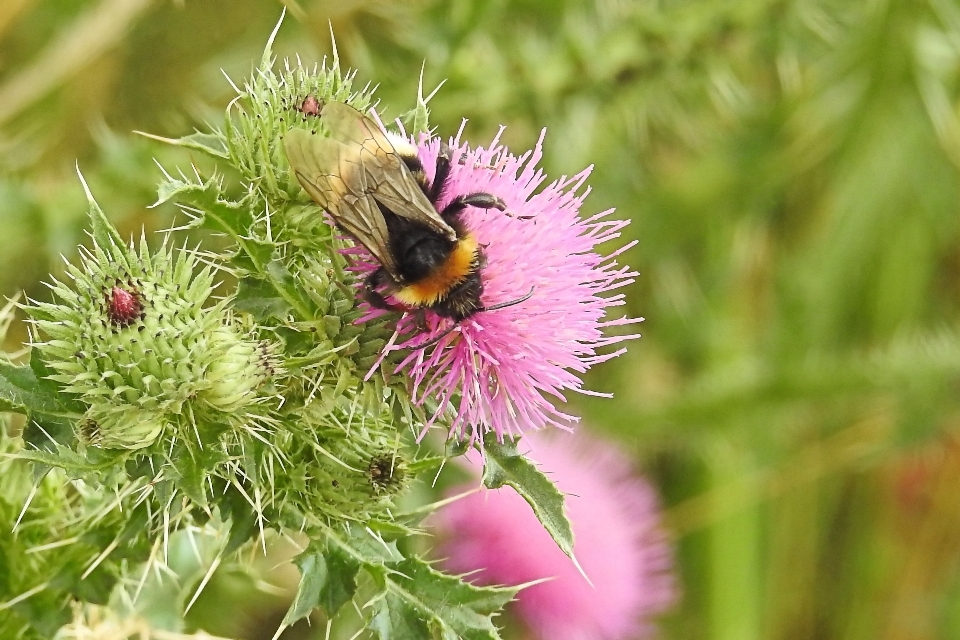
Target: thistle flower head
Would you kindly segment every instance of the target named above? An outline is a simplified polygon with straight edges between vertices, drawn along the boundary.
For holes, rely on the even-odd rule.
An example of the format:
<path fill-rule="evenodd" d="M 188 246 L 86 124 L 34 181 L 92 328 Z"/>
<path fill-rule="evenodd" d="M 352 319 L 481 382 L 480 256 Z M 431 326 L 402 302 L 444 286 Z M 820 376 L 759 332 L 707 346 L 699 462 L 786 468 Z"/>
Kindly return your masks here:
<path fill-rule="evenodd" d="M 652 617 L 667 609 L 676 598 L 671 551 L 660 530 L 657 501 L 653 488 L 631 472 L 629 462 L 611 446 L 577 434 L 555 433 L 553 439 L 538 435 L 523 439 L 532 447 L 531 456 L 567 496 L 566 503 L 575 536 L 575 555 L 592 584 L 587 582 L 570 559 L 561 552 L 522 497 L 509 487 L 472 494 L 441 509 L 433 520 L 444 541 L 440 549 L 446 569 L 456 572 L 477 572 L 474 579 L 485 584 L 515 585 L 545 578 L 554 578 L 520 591 L 516 611 L 537 637 L 552 640 L 613 640 L 644 635 L 652 629 Z"/>
<path fill-rule="evenodd" d="M 505 211 L 467 207 L 460 218 L 477 239 L 485 259 L 481 267 L 483 308 L 509 305 L 489 311 L 481 311 L 458 323 L 426 310 L 426 331 L 414 315 L 406 315 L 398 324 L 399 338 L 392 350 L 413 350 L 397 367 L 408 372 L 413 381 L 415 403 L 436 399 L 441 409 L 453 403 L 457 410 L 450 431 L 472 439 L 489 429 L 501 437 L 551 425 L 566 427 L 576 419 L 555 407 L 569 389 L 584 392 L 580 375 L 594 365 L 621 354 L 624 349 L 603 353 L 603 348 L 637 336 L 604 334 L 607 328 L 639 321 L 631 318 L 606 319 L 607 309 L 624 304 L 622 294 L 608 295 L 632 281 L 635 273 L 613 259 L 632 244 L 607 257 L 597 253 L 596 246 L 618 237 L 628 221 L 607 219 L 612 209 L 585 219 L 578 214 L 589 189 L 581 189 L 592 169 L 588 168 L 571 178 L 563 177 L 539 189 L 547 178 L 537 165 L 542 155 L 542 135 L 534 149 L 518 157 L 511 155 L 496 137 L 487 148 L 470 149 L 458 135 L 449 142 L 452 153 L 450 176 L 437 207 L 441 209 L 456 196 L 485 191 L 500 198 L 508 205 Z M 441 143 L 437 138 L 420 140 L 419 155 L 432 181 Z M 377 266 L 369 260 L 358 267 L 362 272 Z M 437 342 L 434 348 L 417 348 Z"/>

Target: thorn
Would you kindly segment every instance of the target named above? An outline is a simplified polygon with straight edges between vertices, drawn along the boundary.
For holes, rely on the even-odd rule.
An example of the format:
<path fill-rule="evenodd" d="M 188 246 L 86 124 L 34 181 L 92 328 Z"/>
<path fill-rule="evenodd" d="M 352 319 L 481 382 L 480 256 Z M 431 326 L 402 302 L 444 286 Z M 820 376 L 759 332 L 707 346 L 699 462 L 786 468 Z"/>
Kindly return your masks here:
<path fill-rule="evenodd" d="M 12 532 L 16 532 L 19 525 L 33 499 L 34 498 L 39 487 L 39 481 L 33 485 L 33 486 L 15 523 L 13 527 Z"/>
<path fill-rule="evenodd" d="M 154 161 L 163 174 L 168 180 L 173 181 L 174 179 L 167 171 L 159 161 L 154 157 Z M 163 139 L 158 137 L 147 134 L 142 134 L 157 139 Z"/>
<path fill-rule="evenodd" d="M 265 47 L 264 59 L 272 50 L 273 44 L 285 17 L 286 13 L 286 6 L 284 6 L 279 20 L 269 37 Z"/>
<path fill-rule="evenodd" d="M 571 550 L 570 558 L 578 571 L 581 575 L 592 588 L 595 588 L 595 586 L 585 572 L 575 555 Z"/>
<path fill-rule="evenodd" d="M 429 95 L 425 98 L 424 104 L 428 103 L 437 93 L 440 89 L 445 83 L 447 79 L 443 79 Z"/>
<path fill-rule="evenodd" d="M 423 80 L 426 60 L 424 58 L 421 68 L 419 76 L 418 84 L 417 97 L 418 104 L 426 104 L 423 95 Z"/>
<path fill-rule="evenodd" d="M 2 611 L 10 608 L 45 590 L 49 585 L 48 581 L 41 584 L 33 588 L 6 602 L 0 603 L 0 611 Z"/>
<path fill-rule="evenodd" d="M 331 41 L 333 62 L 333 67 L 332 67 L 334 71 L 339 71 L 339 55 L 331 20 L 328 19 L 328 24 L 331 37 Z"/>
<path fill-rule="evenodd" d="M 132 132 L 143 137 L 173 145 L 179 145 L 180 143 L 179 139 L 165 137 L 138 130 L 133 130 Z"/>
<path fill-rule="evenodd" d="M 215 571 L 219 566 L 222 560 L 222 556 L 218 556 L 213 562 L 204 576 L 196 591 L 184 610 L 185 615 L 191 608 L 204 589 Z"/>
<path fill-rule="evenodd" d="M 81 580 L 85 579 L 120 545 L 120 538 L 118 537 L 111 542 L 86 570 L 81 576 Z"/>
<path fill-rule="evenodd" d="M 94 198 L 84 177 L 79 168 L 79 160 L 76 163 L 76 171 L 88 201 L 88 203 L 93 203 L 95 202 Z"/>
<path fill-rule="evenodd" d="M 221 68 L 220 70 L 230 85 L 235 91 L 236 93 L 241 94 L 243 93 L 239 87 L 237 86 L 224 69 Z"/>

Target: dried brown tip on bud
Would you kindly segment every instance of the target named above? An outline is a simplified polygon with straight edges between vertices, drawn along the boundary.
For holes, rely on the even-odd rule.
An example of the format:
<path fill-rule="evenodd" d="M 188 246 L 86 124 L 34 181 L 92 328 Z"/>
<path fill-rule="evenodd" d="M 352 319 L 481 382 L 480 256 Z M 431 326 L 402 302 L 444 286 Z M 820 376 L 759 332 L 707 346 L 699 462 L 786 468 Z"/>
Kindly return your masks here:
<path fill-rule="evenodd" d="M 143 306 L 139 293 L 128 291 L 118 286 L 114 286 L 107 295 L 107 314 L 110 322 L 117 326 L 124 327 L 128 326 L 141 318 L 143 311 Z"/>
<path fill-rule="evenodd" d="M 378 455 L 371 459 L 368 468 L 368 476 L 373 487 L 377 493 L 397 487 L 403 481 L 404 471 L 399 467 L 400 461 L 396 456 L 390 455 Z"/>
<path fill-rule="evenodd" d="M 100 430 L 99 425 L 95 420 L 89 419 L 85 419 L 80 422 L 77 429 L 80 440 L 88 444 L 97 444 L 100 439 Z"/>

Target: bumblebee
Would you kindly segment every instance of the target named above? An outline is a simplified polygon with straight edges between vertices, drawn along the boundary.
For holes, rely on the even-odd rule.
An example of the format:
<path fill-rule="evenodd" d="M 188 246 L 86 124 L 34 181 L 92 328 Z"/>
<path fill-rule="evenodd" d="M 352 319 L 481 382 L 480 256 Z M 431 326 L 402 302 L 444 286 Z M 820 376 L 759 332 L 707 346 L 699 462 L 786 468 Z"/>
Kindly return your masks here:
<path fill-rule="evenodd" d="M 427 309 L 458 322 L 482 311 L 494 310 L 522 302 L 531 296 L 485 308 L 481 302 L 483 283 L 480 274 L 486 260 L 481 246 L 459 217 L 467 206 L 504 211 L 507 205 L 498 197 L 482 191 L 454 196 L 440 211 L 436 204 L 443 199 L 451 167 L 451 151 L 447 145 L 441 145 L 433 181 L 428 179 L 416 147 L 406 140 L 383 132 L 373 119 L 344 103 L 328 102 L 318 113 L 328 136 L 294 128 L 286 133 L 284 143 L 289 165 L 306 192 L 334 218 L 336 224 L 371 252 L 380 265 L 365 281 L 364 296 L 372 306 L 392 309 L 381 290 L 407 307 Z"/>

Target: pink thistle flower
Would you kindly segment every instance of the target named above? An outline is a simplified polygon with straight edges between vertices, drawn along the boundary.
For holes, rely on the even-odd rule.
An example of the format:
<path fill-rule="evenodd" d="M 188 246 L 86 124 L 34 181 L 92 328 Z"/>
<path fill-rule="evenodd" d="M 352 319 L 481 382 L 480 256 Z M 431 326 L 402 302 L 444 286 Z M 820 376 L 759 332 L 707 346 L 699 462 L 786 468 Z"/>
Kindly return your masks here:
<path fill-rule="evenodd" d="M 535 637 L 552 640 L 617 640 L 650 635 L 654 630 L 652 618 L 670 607 L 678 596 L 672 569 L 672 551 L 661 531 L 657 497 L 649 483 L 632 474 L 629 461 L 607 443 L 555 431 L 554 437 L 524 437 L 534 450 L 531 456 L 566 495 L 567 512 L 575 534 L 575 556 L 593 585 L 589 584 L 546 532 L 526 502 L 512 489 L 482 490 L 445 506 L 431 518 L 443 542 L 439 548 L 446 570 L 458 573 L 476 572 L 472 579 L 483 584 L 517 585 L 545 578 L 554 578 L 520 591 L 515 609 Z M 469 485 L 454 491 L 470 490 Z"/>
<path fill-rule="evenodd" d="M 462 129 L 449 143 L 452 152 L 451 171 L 438 210 L 458 195 L 485 191 L 503 199 L 507 211 L 467 207 L 460 217 L 479 242 L 487 260 L 480 273 L 483 284 L 482 305 L 487 308 L 532 296 L 516 305 L 477 313 L 453 327 L 453 321 L 426 310 L 426 330 L 409 314 L 397 324 L 398 340 L 384 351 L 413 350 L 396 368 L 407 371 L 413 382 L 413 401 L 418 404 L 435 399 L 439 408 L 434 420 L 451 404 L 458 409 L 449 430 L 472 440 L 491 429 L 498 438 L 552 425 L 568 429 L 577 419 L 558 410 L 554 401 L 565 402 L 565 390 L 593 393 L 583 389 L 580 376 L 591 367 L 622 354 L 626 349 L 601 354 L 602 349 L 639 335 L 604 336 L 605 328 L 643 321 L 630 318 L 604 319 L 608 309 L 624 304 L 623 294 L 606 295 L 632 282 L 636 274 L 613 259 L 636 243 L 628 244 L 607 257 L 596 252 L 596 246 L 618 237 L 629 221 L 607 219 L 612 209 L 585 219 L 578 214 L 589 188 L 581 190 L 593 167 L 589 167 L 571 178 L 563 177 L 538 190 L 546 178 L 537 165 L 542 156 L 543 132 L 534 149 L 516 158 L 494 138 L 489 147 L 472 150 L 460 140 Z M 423 138 L 418 145 L 419 157 L 432 181 L 441 140 Z M 362 273 L 377 268 L 369 254 L 356 268 Z M 350 251 L 362 259 L 366 252 L 359 248 Z M 365 319 L 380 315 L 374 310 Z"/>

